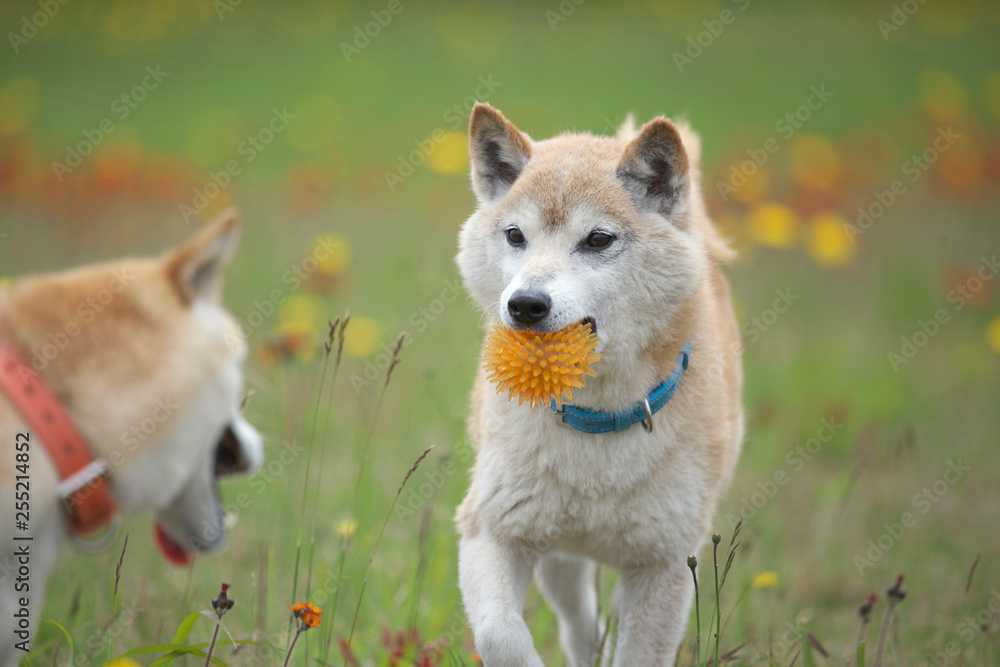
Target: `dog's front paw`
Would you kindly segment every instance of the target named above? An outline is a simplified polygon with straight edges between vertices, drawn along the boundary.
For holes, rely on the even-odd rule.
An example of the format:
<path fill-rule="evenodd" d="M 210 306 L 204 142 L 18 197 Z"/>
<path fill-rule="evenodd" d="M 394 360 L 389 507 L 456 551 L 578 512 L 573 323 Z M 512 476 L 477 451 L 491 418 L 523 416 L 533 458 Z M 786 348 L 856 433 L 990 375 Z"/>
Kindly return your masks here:
<path fill-rule="evenodd" d="M 475 634 L 475 641 L 476 647 L 485 667 L 544 667 L 544 664 L 534 648 L 531 636 L 522 619 L 517 619 L 519 627 L 512 627 L 500 624 L 490 627 L 480 629 Z"/>

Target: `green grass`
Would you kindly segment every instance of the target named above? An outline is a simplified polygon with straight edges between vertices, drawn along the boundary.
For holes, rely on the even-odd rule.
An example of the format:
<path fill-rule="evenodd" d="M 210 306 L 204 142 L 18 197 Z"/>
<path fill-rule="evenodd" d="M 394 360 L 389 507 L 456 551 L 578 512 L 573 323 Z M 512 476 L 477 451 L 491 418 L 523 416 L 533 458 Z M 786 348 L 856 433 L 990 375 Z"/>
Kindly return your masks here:
<path fill-rule="evenodd" d="M 351 268 L 336 289 L 319 295 L 326 317 L 372 318 L 389 349 L 403 330 L 410 334 L 375 421 L 383 374 L 355 392 L 368 360 L 346 355 L 331 395 L 323 400 L 311 470 L 305 453 L 281 464 L 282 442 L 309 443 L 322 362 L 249 363 L 250 418 L 267 436 L 268 467 L 255 479 L 226 482 L 224 499 L 249 498 L 226 550 L 185 570 L 170 569 L 157 555 L 148 515 L 127 522 L 129 540 L 116 599 L 111 598 L 121 544 L 95 557 L 67 551 L 58 562 L 43 615 L 71 632 L 78 655 L 97 637 L 96 660 L 169 641 L 188 613 L 207 608 L 224 581 L 237 604 L 224 621 L 237 640 L 274 641 L 281 648 L 262 664 L 281 664 L 289 620 L 298 539 L 303 536 L 297 597 L 303 597 L 311 525 L 316 525 L 312 599 L 327 611 L 322 628 L 300 638 L 294 665 L 322 654 L 331 628 L 333 664 L 341 664 L 336 638 L 348 636 L 360 598 L 354 650 L 370 664 L 386 664 L 381 630 L 419 628 L 421 641 L 454 637 L 444 664 L 468 664 L 472 646 L 457 591 L 454 509 L 464 494 L 471 457 L 463 424 L 480 342 L 480 315 L 462 295 L 429 318 L 427 310 L 457 276 L 453 261 L 457 227 L 475 204 L 464 174 L 440 174 L 423 167 L 391 193 L 383 175 L 436 128 L 454 129 L 443 114 L 475 91 L 479 75 L 501 82 L 491 100 L 535 138 L 572 128 L 604 132 L 629 109 L 644 117 L 685 112 L 705 139 L 706 189 L 715 210 L 743 217 L 742 209 L 720 204 L 713 180 L 774 132 L 774 122 L 803 102 L 810 86 L 825 83 L 835 95 L 802 130 L 843 146 L 845 164 L 877 164 L 871 180 L 848 188 L 836 209 L 848 218 L 894 178 L 909 155 L 923 149 L 936 124 L 921 109 L 921 77 L 931 67 L 947 71 L 965 90 L 966 110 L 954 121 L 988 157 L 999 138 L 983 87 L 997 62 L 996 9 L 927 6 L 886 42 L 874 23 L 892 7 L 754 3 L 681 75 L 670 57 L 724 7 L 587 1 L 553 31 L 544 16 L 559 3 L 519 3 L 491 9 L 410 3 L 351 64 L 338 47 L 372 8 L 360 5 L 269 7 L 241 4 L 220 23 L 212 12 L 178 2 L 167 29 L 138 9 L 126 27 L 110 31 L 109 9 L 68 4 L 0 73 L 0 88 L 17 76 L 37 83 L 37 109 L 27 130 L 0 138 L 0 153 L 29 145 L 38 174 L 105 114 L 113 98 L 135 85 L 146 65 L 160 63 L 171 75 L 111 138 L 132 137 L 144 159 L 168 156 L 193 166 L 196 187 L 236 153 L 233 141 L 262 126 L 275 106 L 301 114 L 227 189 L 245 214 L 247 233 L 227 281 L 226 305 L 243 319 L 275 288 L 290 293 L 281 275 L 306 256 L 316 235 L 333 231 L 351 245 Z M 964 308 L 897 374 L 886 358 L 946 301 L 955 269 L 973 269 L 1000 246 L 994 179 L 977 198 L 942 191 L 933 169 L 857 242 L 851 261 L 839 269 L 820 266 L 801 248 L 778 250 L 750 245 L 741 222 L 742 259 L 727 270 L 742 321 L 764 312 L 780 289 L 792 288 L 801 298 L 754 341 L 744 340 L 748 434 L 734 483 L 719 507 L 715 528 L 727 541 L 740 506 L 781 470 L 789 478 L 741 528 L 741 543 L 722 597 L 720 654 L 749 641 L 740 654 L 750 664 L 767 664 L 770 645 L 784 665 L 809 633 L 847 660 L 856 648 L 859 604 L 879 594 L 865 651 L 872 662 L 889 584 L 903 571 L 909 596 L 896 611 L 886 664 L 922 664 L 953 644 L 958 651 L 946 664 L 989 664 L 999 659 L 996 613 L 981 614 L 971 634 L 965 620 L 988 608 L 1000 581 L 996 471 L 1000 469 L 1000 358 L 987 342 L 987 326 L 1000 312 L 995 284 L 983 300 Z M 87 164 L 57 192 L 78 191 L 78 198 L 52 210 L 38 181 L 0 190 L 0 274 L 13 276 L 125 254 L 158 251 L 190 234 L 175 206 L 190 195 L 154 205 L 130 195 L 103 198 L 94 192 Z M 532 591 L 525 613 L 546 664 L 561 664 L 555 617 Z M 924 513 L 912 499 L 958 459 L 972 468 Z M 323 174 L 321 203 L 308 207 L 291 193 L 288 174 L 303 164 Z M 919 519 L 862 573 L 855 560 L 908 510 Z M 789 147 L 770 162 L 773 201 L 791 200 Z M 808 461 L 796 453 L 831 418 L 844 426 Z M 701 649 L 716 648 L 707 636 L 715 582 L 702 579 Z M 338 523 L 349 518 L 356 481 L 358 500 L 340 582 Z M 389 507 L 413 460 L 431 445 L 435 447 L 404 487 L 396 512 Z M 217 647 L 214 656 L 231 664 L 248 664 L 251 648 Z M 44 623 L 34 643 L 67 645 L 60 627 Z M 0 24 L 11 30 L 32 3 L 0 11 Z M 846 148 L 864 132 L 873 132 L 890 147 Z M 199 619 L 188 638 L 191 644 L 209 641 L 213 627 Z M 250 338 L 255 348 L 274 336 L 275 315 Z M 777 571 L 776 587 L 750 588 L 755 574 Z M 367 568 L 386 516 L 390 516 L 361 599 Z M 305 499 L 305 523 L 299 523 L 306 477 L 320 500 Z M 601 583 L 606 603 L 614 574 L 605 572 Z M 362 449 L 370 437 L 369 459 L 359 480 Z M 693 621 L 681 662 L 694 650 Z M 712 553 L 699 554 L 703 577 Z M 31 664 L 52 664 L 52 650 Z M 968 591 L 969 570 L 982 555 Z"/>

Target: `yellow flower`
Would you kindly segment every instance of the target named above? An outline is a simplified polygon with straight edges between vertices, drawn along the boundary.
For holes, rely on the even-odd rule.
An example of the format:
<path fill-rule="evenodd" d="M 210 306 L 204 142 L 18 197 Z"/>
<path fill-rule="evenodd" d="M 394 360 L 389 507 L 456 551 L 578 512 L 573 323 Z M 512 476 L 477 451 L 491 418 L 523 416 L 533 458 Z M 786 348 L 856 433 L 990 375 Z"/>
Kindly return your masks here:
<path fill-rule="evenodd" d="M 988 326 L 988 335 L 991 346 L 1000 355 L 1000 316 L 997 316 L 992 320 Z"/>
<path fill-rule="evenodd" d="M 814 216 L 809 227 L 808 246 L 809 253 L 818 263 L 830 266 L 838 266 L 847 262 L 852 255 L 853 247 L 846 230 L 847 221 L 840 215 L 830 212 L 825 212 Z"/>
<path fill-rule="evenodd" d="M 788 248 L 795 244 L 797 219 L 796 214 L 788 207 L 777 204 L 764 204 L 755 208 L 750 215 L 750 236 L 756 241 L 762 245 L 778 248 Z"/>
<path fill-rule="evenodd" d="M 111 662 L 105 663 L 105 667 L 141 667 L 140 664 L 128 658 L 123 658 Z"/>
<path fill-rule="evenodd" d="M 278 314 L 279 323 L 276 328 L 277 338 L 269 349 L 263 350 L 264 361 L 269 363 L 285 356 L 293 357 L 303 363 L 309 363 L 315 359 L 318 346 L 316 339 L 320 330 L 320 314 L 324 306 L 320 298 L 310 293 L 292 294 L 282 305 Z"/>
<path fill-rule="evenodd" d="M 777 572 L 773 570 L 766 570 L 755 575 L 751 581 L 751 587 L 755 589 L 763 589 L 775 587 L 779 581 L 779 576 Z"/>
<path fill-rule="evenodd" d="M 344 333 L 344 351 L 350 356 L 357 358 L 369 357 L 376 352 L 381 341 L 381 325 L 374 319 L 362 317 L 352 317 Z"/>
<path fill-rule="evenodd" d="M 336 234 L 326 234 L 315 239 L 312 246 L 317 250 L 322 250 L 323 258 L 316 257 L 318 271 L 327 276 L 336 276 L 342 274 L 348 267 L 350 263 L 350 247 L 346 240 Z"/>
<path fill-rule="evenodd" d="M 346 519 L 336 524 L 336 533 L 342 538 L 349 538 L 355 534 L 358 524 L 355 519 Z"/>
<path fill-rule="evenodd" d="M 444 174 L 457 174 L 464 173 L 468 166 L 468 151 L 467 134 L 453 131 L 444 132 L 443 138 L 437 142 L 434 148 L 427 157 L 426 163 L 429 169 L 434 172 Z M 434 141 L 433 135 L 430 141 Z"/>
<path fill-rule="evenodd" d="M 320 312 L 323 307 L 323 303 L 317 296 L 306 293 L 292 294 L 282 305 L 279 311 L 279 322 L 278 329 L 284 334 L 302 334 L 309 335 L 318 331 Z"/>

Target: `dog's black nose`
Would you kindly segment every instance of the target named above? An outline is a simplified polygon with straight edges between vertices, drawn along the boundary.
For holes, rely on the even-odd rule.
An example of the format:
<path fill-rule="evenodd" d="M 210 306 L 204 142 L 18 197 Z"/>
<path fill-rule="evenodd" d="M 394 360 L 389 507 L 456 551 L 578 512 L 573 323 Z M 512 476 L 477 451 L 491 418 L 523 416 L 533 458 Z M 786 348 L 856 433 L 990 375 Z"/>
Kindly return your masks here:
<path fill-rule="evenodd" d="M 529 325 L 539 322 L 547 316 L 551 308 L 551 299 L 545 292 L 525 290 L 517 290 L 510 298 L 508 302 L 508 311 L 514 320 L 522 324 Z"/>

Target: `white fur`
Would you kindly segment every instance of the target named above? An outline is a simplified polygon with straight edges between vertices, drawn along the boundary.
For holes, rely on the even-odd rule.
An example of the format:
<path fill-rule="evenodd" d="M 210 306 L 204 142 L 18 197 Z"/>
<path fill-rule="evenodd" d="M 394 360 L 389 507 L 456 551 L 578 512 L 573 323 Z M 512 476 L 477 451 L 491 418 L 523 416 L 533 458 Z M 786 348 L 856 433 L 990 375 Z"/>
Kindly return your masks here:
<path fill-rule="evenodd" d="M 525 595 L 533 574 L 546 600 L 556 610 L 567 666 L 592 667 L 602 630 L 593 578 L 594 562 L 618 569 L 620 575 L 613 599 L 619 626 L 613 664 L 619 667 L 650 667 L 672 664 L 686 625 L 693 588 L 685 557 L 698 551 L 706 535 L 719 488 L 731 471 L 735 455 L 721 466 L 707 454 L 713 443 L 691 410 L 714 397 L 696 395 L 701 385 L 686 386 L 683 379 L 680 396 L 655 415 L 652 434 L 637 425 L 624 433 L 588 434 L 563 426 L 546 404 L 533 409 L 511 401 L 488 384 L 474 400 L 471 436 L 479 445 L 472 483 L 460 510 L 460 585 L 476 645 L 486 667 L 542 665 L 522 616 Z M 711 293 L 704 283 L 710 260 L 697 231 L 674 224 L 655 213 L 635 209 L 628 225 L 604 215 L 598 200 L 573 205 L 563 226 L 544 226 L 537 201 L 545 189 L 519 191 L 516 182 L 502 205 L 484 200 L 461 229 L 457 261 L 468 291 L 481 308 L 515 327 L 507 311 L 507 299 L 520 288 L 545 291 L 553 302 L 544 330 L 555 330 L 588 317 L 595 318 L 603 357 L 586 389 L 576 390 L 573 405 L 608 411 L 630 407 L 665 376 L 650 363 L 650 351 L 674 326 L 682 303 Z M 577 250 L 582 238 L 598 229 L 618 236 L 598 262 Z M 711 332 L 689 331 L 695 354 L 712 352 Z M 514 224 L 527 240 L 524 248 L 511 247 L 502 231 Z M 695 187 L 689 178 L 688 191 L 673 210 L 675 216 L 686 216 Z M 727 449 L 738 450 L 742 427 L 725 436 Z M 551 187 L 557 190 L 572 178 L 553 170 Z"/>

